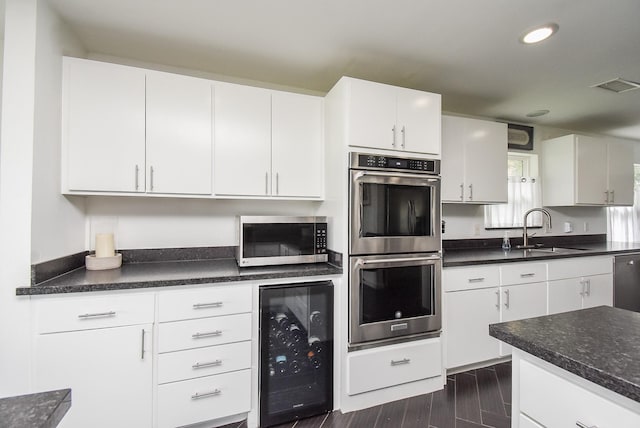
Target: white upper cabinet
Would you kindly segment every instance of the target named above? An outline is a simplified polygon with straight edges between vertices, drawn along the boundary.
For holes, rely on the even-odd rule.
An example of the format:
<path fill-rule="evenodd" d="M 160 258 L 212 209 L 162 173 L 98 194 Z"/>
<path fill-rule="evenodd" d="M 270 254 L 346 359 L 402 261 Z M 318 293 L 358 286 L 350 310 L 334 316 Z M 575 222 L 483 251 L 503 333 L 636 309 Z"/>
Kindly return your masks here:
<path fill-rule="evenodd" d="M 247 196 L 264 197 L 321 198 L 323 185 L 323 105 L 322 98 L 231 84 L 216 83 L 214 93 L 215 136 L 214 141 L 215 194 L 223 196 Z"/>
<path fill-rule="evenodd" d="M 265 89 L 217 82 L 214 86 L 214 120 L 215 124 L 214 139 L 214 167 L 215 175 L 214 193 L 218 195 L 234 195 L 263 196 L 270 195 L 271 147 L 271 92 Z"/>
<path fill-rule="evenodd" d="M 318 97 L 274 91 L 272 97 L 272 195 L 287 197 L 321 197 L 323 190 L 323 144 L 323 103 L 322 98 Z"/>
<path fill-rule="evenodd" d="M 136 68 L 71 58 L 64 58 L 63 107 L 63 135 L 63 161 L 62 180 L 63 192 L 73 191 L 118 192 L 144 192 L 145 144 L 145 71 Z"/>
<path fill-rule="evenodd" d="M 210 81 L 165 73 L 148 72 L 146 83 L 147 101 L 146 116 L 147 134 L 146 147 L 147 191 L 157 193 L 180 194 L 212 194 L 212 86 Z"/>
<path fill-rule="evenodd" d="M 544 141 L 542 147 L 543 206 L 601 205 L 633 205 L 633 154 L 631 146 L 622 141 L 571 134 Z"/>
<path fill-rule="evenodd" d="M 440 155 L 441 111 L 441 95 L 350 78 L 344 78 L 344 84 L 348 85 L 348 145 L 353 146 L 436 155 Z"/>
<path fill-rule="evenodd" d="M 507 125 L 503 123 L 452 116 L 442 116 L 442 161 L 441 165 L 442 187 L 442 201 L 446 203 L 475 203 L 482 204 L 507 202 Z"/>

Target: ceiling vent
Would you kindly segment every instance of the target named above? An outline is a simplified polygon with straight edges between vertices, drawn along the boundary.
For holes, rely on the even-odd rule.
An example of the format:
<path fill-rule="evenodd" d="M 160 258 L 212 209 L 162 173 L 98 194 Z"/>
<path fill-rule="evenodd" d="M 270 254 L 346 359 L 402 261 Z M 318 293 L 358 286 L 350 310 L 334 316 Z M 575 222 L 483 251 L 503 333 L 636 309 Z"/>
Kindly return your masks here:
<path fill-rule="evenodd" d="M 626 80 L 619 78 L 610 80 L 591 86 L 600 88 L 617 93 L 621 93 L 633 90 L 640 88 L 640 83 L 638 83 Z"/>

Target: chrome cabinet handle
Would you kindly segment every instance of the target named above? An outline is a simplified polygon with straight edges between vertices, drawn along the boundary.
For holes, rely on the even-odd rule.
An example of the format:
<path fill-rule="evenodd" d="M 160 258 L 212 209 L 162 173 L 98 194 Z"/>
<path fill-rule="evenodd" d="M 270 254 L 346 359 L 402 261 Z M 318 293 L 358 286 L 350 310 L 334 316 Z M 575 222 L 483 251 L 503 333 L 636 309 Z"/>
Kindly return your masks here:
<path fill-rule="evenodd" d="M 396 148 L 396 128 L 395 124 L 392 128 L 392 133 L 393 137 L 392 142 L 392 147 Z"/>
<path fill-rule="evenodd" d="M 279 173 L 276 173 L 276 195 L 279 195 Z"/>
<path fill-rule="evenodd" d="M 504 291 L 506 299 L 505 300 L 505 306 L 508 310 L 509 309 L 510 303 L 510 291 L 508 290 L 506 290 Z"/>
<path fill-rule="evenodd" d="M 142 329 L 141 338 L 141 360 L 144 360 L 145 352 L 145 331 L 146 330 Z"/>
<path fill-rule="evenodd" d="M 586 282 L 586 295 L 589 296 L 590 296 L 591 292 L 591 286 L 590 279 L 588 279 L 584 282 Z"/>
<path fill-rule="evenodd" d="M 500 295 L 499 291 L 497 291 L 495 292 L 496 296 L 496 305 L 495 305 L 498 310 L 500 309 Z"/>
<path fill-rule="evenodd" d="M 153 166 L 150 166 L 150 191 L 153 191 L 154 189 L 154 170 Z"/>
<path fill-rule="evenodd" d="M 218 302 L 202 303 L 197 303 L 192 305 L 193 309 L 199 309 L 214 308 L 218 308 L 223 306 L 223 302 L 221 301 L 216 301 Z"/>
<path fill-rule="evenodd" d="M 576 426 L 580 428 L 599 428 L 595 425 L 587 425 L 579 421 L 576 421 Z"/>
<path fill-rule="evenodd" d="M 469 278 L 468 281 L 470 283 L 477 283 L 482 282 L 486 279 L 483 277 L 480 277 L 476 278 Z"/>
<path fill-rule="evenodd" d="M 533 277 L 535 276 L 535 273 L 523 273 L 525 274 L 520 274 L 521 279 L 522 278 L 526 278 Z"/>
<path fill-rule="evenodd" d="M 135 189 L 136 191 L 139 190 L 139 166 L 137 163 L 135 166 Z"/>
<path fill-rule="evenodd" d="M 581 292 L 579 293 L 581 296 L 585 296 L 586 292 L 586 281 L 582 280 L 580 282 L 581 288 Z"/>
<path fill-rule="evenodd" d="M 199 369 L 204 368 L 217 366 L 221 366 L 223 361 L 219 359 L 211 362 L 202 363 L 196 362 L 193 366 L 192 364 L 192 369 Z"/>
<path fill-rule="evenodd" d="M 406 138 L 405 127 L 404 125 L 401 130 L 402 136 L 401 148 L 404 149 L 405 149 Z"/>
<path fill-rule="evenodd" d="M 615 191 L 613 190 L 610 191 L 611 198 L 610 202 L 613 203 L 615 202 Z"/>
<path fill-rule="evenodd" d="M 223 392 L 219 389 L 214 389 L 213 391 L 202 393 L 196 393 L 191 396 L 191 400 L 195 400 L 219 395 Z"/>
<path fill-rule="evenodd" d="M 469 201 L 473 201 L 473 186 L 471 183 L 469 186 Z"/>
<path fill-rule="evenodd" d="M 268 195 L 269 193 L 268 182 L 268 178 L 269 174 L 267 171 L 265 174 L 265 195 Z"/>
<path fill-rule="evenodd" d="M 112 317 L 116 315 L 116 311 L 107 311 L 109 312 L 95 313 L 89 313 L 78 315 L 78 318 L 81 319 L 100 318 L 101 317 Z"/>
<path fill-rule="evenodd" d="M 194 339 L 197 339 L 209 337 L 218 336 L 222 335 L 222 331 L 220 330 L 216 330 L 216 331 L 201 333 L 198 332 L 192 335 L 193 340 Z"/>
<path fill-rule="evenodd" d="M 461 183 L 460 186 L 460 200 L 463 201 L 464 199 L 464 183 Z"/>
<path fill-rule="evenodd" d="M 393 366 L 397 366 L 399 365 L 410 364 L 411 359 L 405 358 L 401 360 L 391 360 L 390 365 Z"/>
<path fill-rule="evenodd" d="M 605 203 L 609 203 L 609 191 L 605 191 L 604 194 L 605 192 Z"/>

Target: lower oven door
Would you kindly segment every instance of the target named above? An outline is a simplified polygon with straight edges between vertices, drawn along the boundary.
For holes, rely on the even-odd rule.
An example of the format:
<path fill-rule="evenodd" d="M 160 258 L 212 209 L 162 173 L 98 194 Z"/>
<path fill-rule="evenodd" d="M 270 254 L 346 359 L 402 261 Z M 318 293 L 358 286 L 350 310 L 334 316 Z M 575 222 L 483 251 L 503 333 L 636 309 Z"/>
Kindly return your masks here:
<path fill-rule="evenodd" d="M 435 334 L 441 330 L 441 259 L 440 254 L 404 254 L 388 256 L 363 256 L 350 258 L 350 317 L 349 342 L 351 346 L 362 344 L 369 342 L 430 333 Z"/>

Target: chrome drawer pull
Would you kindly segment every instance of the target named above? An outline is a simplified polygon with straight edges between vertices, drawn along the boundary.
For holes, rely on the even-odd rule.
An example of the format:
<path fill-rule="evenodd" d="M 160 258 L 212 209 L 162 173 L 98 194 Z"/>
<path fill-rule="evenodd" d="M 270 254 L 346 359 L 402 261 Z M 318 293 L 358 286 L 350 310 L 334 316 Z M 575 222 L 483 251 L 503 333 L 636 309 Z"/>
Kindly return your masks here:
<path fill-rule="evenodd" d="M 533 277 L 535 276 L 535 273 L 526 273 L 524 274 L 520 274 L 521 279 L 522 278 Z"/>
<path fill-rule="evenodd" d="M 199 333 L 199 332 L 192 335 L 192 338 L 195 339 L 210 337 L 214 336 L 218 336 L 222 335 L 222 331 L 221 330 L 217 330 L 212 332 Z"/>
<path fill-rule="evenodd" d="M 192 369 L 197 369 L 216 366 L 221 366 L 222 364 L 222 360 L 215 360 L 215 361 L 204 363 L 200 363 L 198 362 L 193 365 L 192 364 Z"/>
<path fill-rule="evenodd" d="M 205 303 L 201 303 L 193 304 L 193 309 L 213 308 L 215 308 L 223 306 L 223 302 L 219 301 L 217 302 Z"/>
<path fill-rule="evenodd" d="M 579 421 L 576 421 L 576 426 L 580 428 L 599 428 L 595 425 L 591 426 L 589 425 L 587 425 Z"/>
<path fill-rule="evenodd" d="M 116 311 L 107 311 L 109 312 L 95 313 L 89 313 L 78 315 L 78 318 L 81 319 L 97 318 L 102 317 L 111 317 L 116 315 Z"/>
<path fill-rule="evenodd" d="M 220 395 L 222 391 L 220 389 L 216 389 L 214 390 L 209 392 L 203 393 L 196 393 L 190 397 L 192 398 L 190 399 L 194 400 Z"/>
<path fill-rule="evenodd" d="M 475 283 L 482 282 L 486 279 L 484 277 L 481 277 L 477 278 L 469 278 L 468 281 L 470 283 Z"/>
<path fill-rule="evenodd" d="M 400 365 L 409 364 L 411 359 L 405 358 L 401 360 L 391 360 L 390 365 L 392 366 L 396 366 Z"/>

